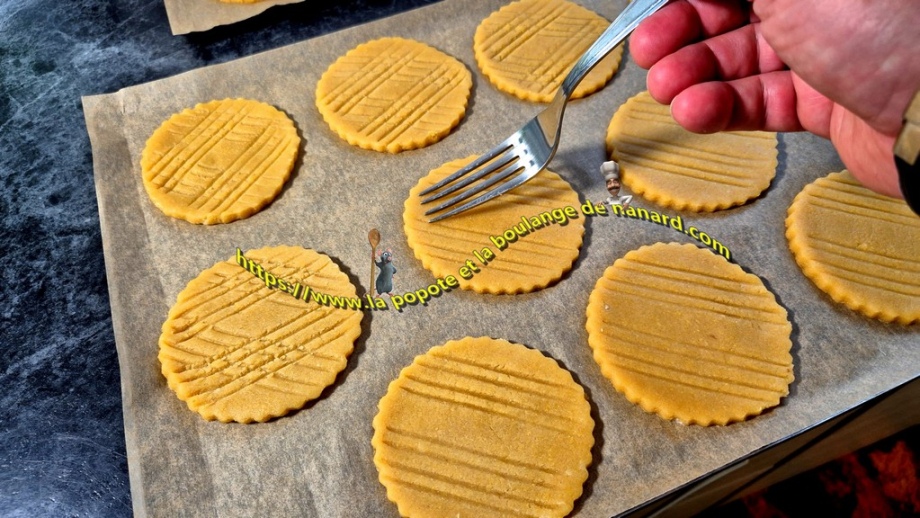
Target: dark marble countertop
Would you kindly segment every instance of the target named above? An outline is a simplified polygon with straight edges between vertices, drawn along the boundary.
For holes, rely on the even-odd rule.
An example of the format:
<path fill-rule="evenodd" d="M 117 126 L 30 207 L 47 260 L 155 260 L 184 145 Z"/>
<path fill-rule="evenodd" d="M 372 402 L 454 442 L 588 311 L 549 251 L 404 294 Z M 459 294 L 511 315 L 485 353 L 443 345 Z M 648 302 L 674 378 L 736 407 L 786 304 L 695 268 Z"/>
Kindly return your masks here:
<path fill-rule="evenodd" d="M 0 0 L 0 256 L 3 264 L 0 288 L 0 406 L 7 414 L 0 422 L 0 517 L 130 516 L 131 509 L 118 364 L 113 334 L 93 176 L 91 149 L 81 109 L 81 96 L 103 93 L 267 50 L 432 3 L 437 0 L 315 0 L 273 8 L 250 20 L 198 34 L 171 36 L 163 0 L 17 0 Z"/>

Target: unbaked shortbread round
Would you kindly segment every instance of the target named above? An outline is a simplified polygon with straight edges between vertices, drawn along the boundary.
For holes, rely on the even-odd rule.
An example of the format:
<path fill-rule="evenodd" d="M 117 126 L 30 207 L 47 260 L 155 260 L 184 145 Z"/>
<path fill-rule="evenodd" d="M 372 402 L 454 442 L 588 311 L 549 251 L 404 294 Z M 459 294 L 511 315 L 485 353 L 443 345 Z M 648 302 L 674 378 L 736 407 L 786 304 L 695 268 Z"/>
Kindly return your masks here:
<path fill-rule="evenodd" d="M 317 398 L 345 367 L 355 341 L 360 334 L 361 311 L 340 309 L 297 298 L 279 289 L 269 289 L 264 281 L 243 267 L 234 258 L 215 265 L 194 278 L 179 295 L 162 328 L 159 357 L 168 385 L 190 408 L 209 420 L 248 422 L 262 422 L 300 408 L 308 401 Z M 302 286 L 326 295 L 356 297 L 356 291 L 346 275 L 327 256 L 299 247 L 280 246 L 245 252 L 245 256 L 281 281 Z"/>
<path fill-rule="evenodd" d="M 373 422 L 374 462 L 389 499 L 397 504 L 400 515 L 414 518 L 497 517 L 561 517 L 568 514 L 581 493 L 592 457 L 594 423 L 583 388 L 558 363 L 535 350 L 503 340 L 470 337 L 432 348 L 400 373 L 379 403 L 379 412 Z"/>
<path fill-rule="evenodd" d="M 622 394 L 648 412 L 689 424 L 712 425 L 744 420 L 780 403 L 793 379 L 790 335 L 792 328 L 785 311 L 759 279 L 715 254 L 690 244 L 660 243 L 629 252 L 606 270 L 591 294 L 587 311 L 587 327 L 590 345 L 603 373 Z"/>
<path fill-rule="evenodd" d="M 770 184 L 775 175 L 778 155 L 776 134 L 771 132 L 722 132 L 704 135 L 692 133 L 679 126 L 671 117 L 669 107 L 658 103 L 645 91 L 630 99 L 617 110 L 608 127 L 606 139 L 608 152 L 619 163 L 622 182 L 634 192 L 652 201 L 674 209 L 701 212 L 710 212 L 743 204 L 760 195 Z"/>
<path fill-rule="evenodd" d="M 786 235 L 796 260 L 806 276 L 837 302 L 863 314 L 887 322 L 896 322 L 907 325 L 920 321 L 920 220 L 904 202 L 875 193 L 864 187 L 846 171 L 818 179 L 808 185 L 796 197 L 789 209 L 786 221 Z"/>
<path fill-rule="evenodd" d="M 578 257 L 584 231 L 584 219 L 579 210 L 579 198 L 567 182 L 554 173 L 544 170 L 527 182 L 495 199 L 455 216 L 433 223 L 427 221 L 442 211 L 426 217 L 425 212 L 451 196 L 423 205 L 419 193 L 474 160 L 476 155 L 452 161 L 432 171 L 411 190 L 404 206 L 404 227 L 410 246 L 422 264 L 438 278 L 455 277 L 461 287 L 482 293 L 504 294 L 529 292 L 541 289 L 560 279 Z M 501 252 L 491 238 L 501 238 L 509 229 L 516 239 Z M 468 259 L 480 270 L 469 279 L 462 279 L 458 272 Z M 484 266 L 472 252 L 489 248 L 496 257 Z M 570 207 L 578 217 L 574 219 L 563 217 L 554 220 L 551 214 L 562 215 L 564 207 Z M 554 222 L 567 219 L 565 226 Z"/>
<path fill-rule="evenodd" d="M 593 12 L 566 0 L 522 0 L 511 3 L 493 13 L 478 26 L 474 36 L 474 55 L 480 70 L 500 90 L 526 100 L 541 102 L 551 101 L 568 73 L 581 56 L 609 25 L 608 21 Z M 601 89 L 613 76 L 617 70 L 622 54 L 621 44 L 593 68 L 575 89 L 571 98 L 584 97 Z"/>
<path fill-rule="evenodd" d="M 143 184 L 153 203 L 167 215 L 198 224 L 226 223 L 247 217 L 257 212 L 276 197 L 289 177 L 297 157 L 300 141 L 293 123 L 285 114 L 268 104 L 246 99 L 227 99 L 200 104 L 174 115 L 162 124 L 147 141 L 141 157 Z"/>
<path fill-rule="evenodd" d="M 316 103 L 320 112 L 333 131 L 351 144 L 362 148 L 393 153 L 424 147 L 438 141 L 448 134 L 463 118 L 472 86 L 471 74 L 460 61 L 420 42 L 399 38 L 383 38 L 362 44 L 341 57 L 324 72 L 316 88 Z"/>

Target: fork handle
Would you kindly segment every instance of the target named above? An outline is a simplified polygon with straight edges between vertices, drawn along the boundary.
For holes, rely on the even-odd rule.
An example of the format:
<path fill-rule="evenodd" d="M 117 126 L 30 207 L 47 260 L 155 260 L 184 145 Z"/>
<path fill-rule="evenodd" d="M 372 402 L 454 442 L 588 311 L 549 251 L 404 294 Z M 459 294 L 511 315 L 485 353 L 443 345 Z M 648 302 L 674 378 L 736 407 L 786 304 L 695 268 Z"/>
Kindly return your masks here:
<path fill-rule="evenodd" d="M 666 4 L 669 0 L 632 0 L 622 12 L 581 57 L 576 63 L 564 80 L 560 89 L 564 97 L 568 99 L 577 86 L 587 74 L 591 70 L 635 29 L 640 22 Z"/>

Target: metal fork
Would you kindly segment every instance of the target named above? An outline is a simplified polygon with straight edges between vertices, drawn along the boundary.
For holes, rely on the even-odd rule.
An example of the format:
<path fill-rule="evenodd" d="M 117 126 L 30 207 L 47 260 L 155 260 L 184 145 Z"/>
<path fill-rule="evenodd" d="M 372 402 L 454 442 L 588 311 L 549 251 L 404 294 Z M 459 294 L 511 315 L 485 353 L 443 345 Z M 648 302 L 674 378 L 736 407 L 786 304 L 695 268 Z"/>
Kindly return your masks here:
<path fill-rule="evenodd" d="M 581 57 L 568 74 L 548 107 L 499 145 L 441 181 L 421 192 L 421 197 L 454 183 L 442 191 L 422 200 L 423 205 L 455 193 L 484 177 L 492 175 L 485 180 L 457 194 L 427 211 L 427 216 L 453 206 L 494 185 L 494 188 L 465 203 L 429 220 L 432 223 L 470 209 L 497 197 L 529 180 L 545 168 L 553 157 L 558 147 L 564 111 L 571 94 L 589 71 L 632 32 L 640 22 L 666 4 L 669 0 L 633 0 Z"/>

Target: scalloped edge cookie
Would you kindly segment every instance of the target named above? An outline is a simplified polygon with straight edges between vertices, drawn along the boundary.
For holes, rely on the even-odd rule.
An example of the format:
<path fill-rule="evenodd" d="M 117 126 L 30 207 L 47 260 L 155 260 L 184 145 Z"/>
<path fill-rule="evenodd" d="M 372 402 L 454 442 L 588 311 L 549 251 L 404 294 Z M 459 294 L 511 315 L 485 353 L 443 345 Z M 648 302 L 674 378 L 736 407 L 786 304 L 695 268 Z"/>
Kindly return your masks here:
<path fill-rule="evenodd" d="M 617 110 L 607 128 L 606 141 L 608 154 L 619 163 L 622 182 L 634 192 L 653 202 L 679 210 L 711 212 L 745 204 L 758 197 L 768 189 L 776 174 L 778 152 L 776 132 L 723 132 L 705 135 L 692 133 L 679 126 L 671 116 L 669 107 L 658 103 L 646 92 L 641 92 L 628 100 Z"/>
<path fill-rule="evenodd" d="M 567 515 L 583 491 L 592 457 L 594 421 L 584 390 L 558 362 L 536 350 L 504 340 L 485 337 L 468 337 L 431 348 L 402 370 L 381 399 L 373 423 L 374 462 L 389 499 L 397 504 L 401 516 L 560 517 Z"/>
<path fill-rule="evenodd" d="M 565 0 L 520 0 L 504 6 L 481 22 L 474 35 L 474 56 L 480 70 L 497 89 L 528 101 L 548 103 L 552 100 L 565 77 L 580 57 L 610 24 L 606 19 L 579 5 Z M 611 79 L 618 69 L 623 52 L 622 43 L 592 69 L 576 87 L 570 98 L 582 98 L 601 90 Z M 558 27 L 551 24 L 564 16 L 584 24 L 576 28 L 570 23 Z M 561 39 L 558 34 L 548 35 L 554 31 L 569 31 L 561 47 L 555 43 Z M 526 53 L 528 49 L 538 52 L 537 57 Z M 514 55 L 517 50 L 526 55 Z"/>
<path fill-rule="evenodd" d="M 362 312 L 325 306 L 293 296 L 281 288 L 281 280 L 289 284 L 292 291 L 295 282 L 328 295 L 356 297 L 356 290 L 347 277 L 328 256 L 301 247 L 279 246 L 248 251 L 242 256 L 276 277 L 280 287 L 270 290 L 264 281 L 240 264 L 238 256 L 219 263 L 203 271 L 180 292 L 162 327 L 158 357 L 168 385 L 188 407 L 206 419 L 240 423 L 263 422 L 301 408 L 309 401 L 318 398 L 346 366 L 355 341 L 361 334 Z"/>
<path fill-rule="evenodd" d="M 631 251 L 607 268 L 590 295 L 586 313 L 589 344 L 604 376 L 631 402 L 665 419 L 706 426 L 745 420 L 779 404 L 788 393 L 788 386 L 794 380 L 790 338 L 792 330 L 787 314 L 761 280 L 720 256 L 691 244 L 659 243 Z"/>
<path fill-rule="evenodd" d="M 281 191 L 292 173 L 301 141 L 291 118 L 269 104 L 247 99 L 224 99 L 202 103 L 173 115 L 159 126 L 145 143 L 140 162 L 144 187 L 154 205 L 166 215 L 196 224 L 228 223 L 251 216 L 273 201 Z"/>
<path fill-rule="evenodd" d="M 432 223 L 424 213 L 429 206 L 422 206 L 420 192 L 475 159 L 474 155 L 466 158 L 451 161 L 431 171 L 412 188 L 404 204 L 403 221 L 408 243 L 425 268 L 438 278 L 456 277 L 461 288 L 483 293 L 500 294 L 526 293 L 542 289 L 560 280 L 572 267 L 579 255 L 584 233 L 584 216 L 578 211 L 580 202 L 577 194 L 564 179 L 546 169 L 532 179 L 499 197 L 456 216 Z M 574 208 L 577 218 L 569 219 L 565 226 L 554 223 L 544 225 L 546 219 L 542 214 L 569 206 Z M 515 233 L 515 240 L 500 251 L 491 237 L 500 237 L 509 229 Z M 470 258 L 480 270 L 466 280 L 457 272 Z M 496 257 L 485 265 L 478 261 L 472 251 L 481 252 L 484 247 L 489 247 Z M 534 216 L 541 221 L 538 228 L 533 221 Z M 527 225 L 522 220 L 525 216 L 528 220 Z"/>
<path fill-rule="evenodd" d="M 920 220 L 904 202 L 875 193 L 861 185 L 847 170 L 817 179 L 808 185 L 797 195 L 787 211 L 786 232 L 789 247 L 802 271 L 816 286 L 837 302 L 870 318 L 907 325 L 920 322 L 920 238 Z"/>
<path fill-rule="evenodd" d="M 441 140 L 457 126 L 465 115 L 472 86 L 472 76 L 462 62 L 424 43 L 403 38 L 389 37 L 362 43 L 337 60 L 323 73 L 316 87 L 316 105 L 323 118 L 332 130 L 350 144 L 364 149 L 393 153 L 425 147 Z"/>

